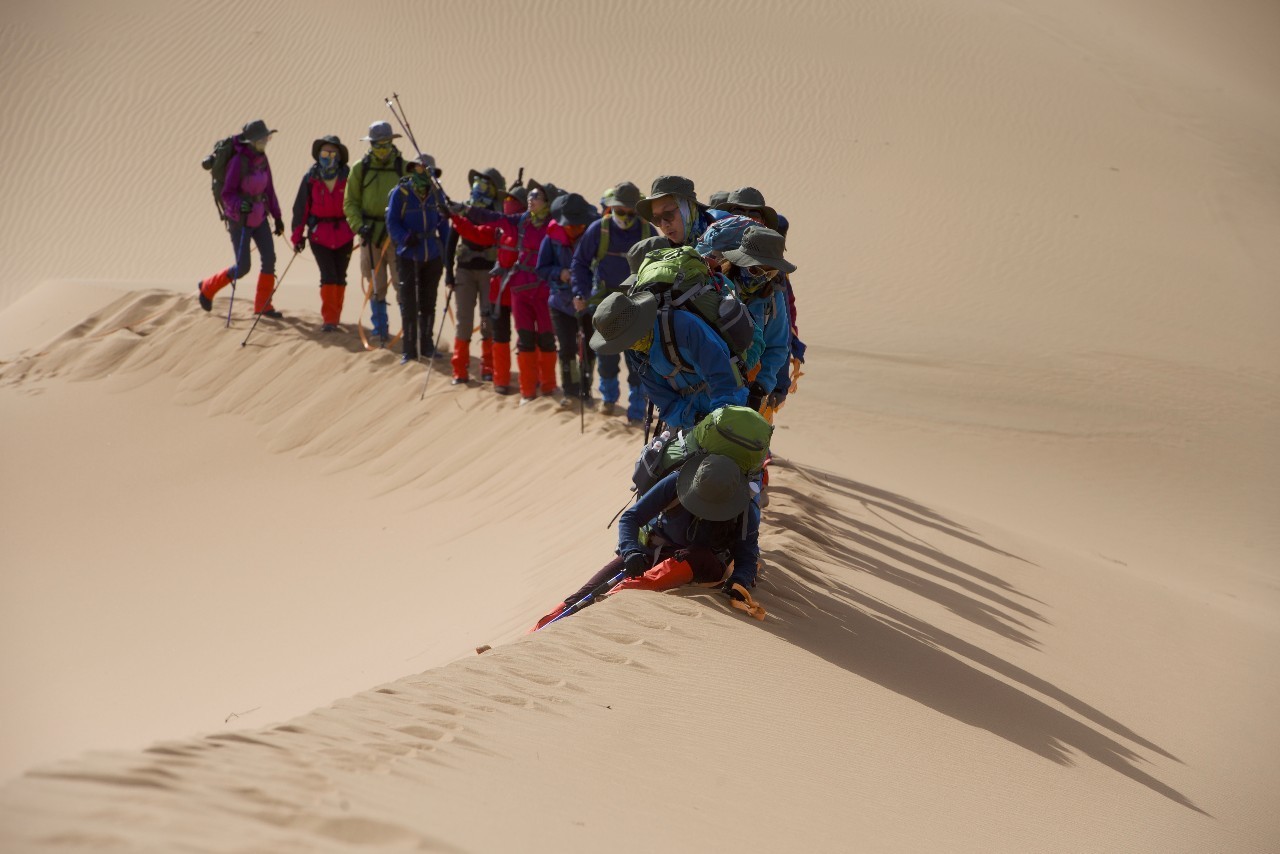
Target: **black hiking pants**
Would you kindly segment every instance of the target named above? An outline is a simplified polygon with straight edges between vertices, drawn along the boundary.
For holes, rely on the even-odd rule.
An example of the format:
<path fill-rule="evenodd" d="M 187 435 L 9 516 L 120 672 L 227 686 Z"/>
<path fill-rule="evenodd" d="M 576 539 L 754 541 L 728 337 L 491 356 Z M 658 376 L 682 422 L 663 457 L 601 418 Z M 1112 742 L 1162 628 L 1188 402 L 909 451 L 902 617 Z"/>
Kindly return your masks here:
<path fill-rule="evenodd" d="M 443 273 L 443 258 L 437 257 L 423 262 L 397 255 L 397 296 L 401 316 L 403 336 L 402 340 L 403 354 L 413 360 L 423 353 L 430 359 L 434 354 L 434 314 L 439 283 Z"/>

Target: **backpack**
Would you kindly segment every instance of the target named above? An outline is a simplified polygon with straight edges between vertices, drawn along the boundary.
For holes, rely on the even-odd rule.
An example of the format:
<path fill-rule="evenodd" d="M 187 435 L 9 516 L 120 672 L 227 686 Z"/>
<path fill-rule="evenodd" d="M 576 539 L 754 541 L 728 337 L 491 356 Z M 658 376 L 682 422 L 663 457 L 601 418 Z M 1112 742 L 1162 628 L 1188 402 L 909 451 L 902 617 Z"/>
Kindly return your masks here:
<path fill-rule="evenodd" d="M 695 248 L 699 254 L 705 257 L 717 253 L 722 254 L 727 251 L 734 250 L 740 247 L 743 234 L 747 228 L 760 225 L 756 221 L 744 216 L 730 215 L 714 221 L 699 238 Z"/>
<path fill-rule="evenodd" d="M 203 159 L 202 167 L 211 173 L 212 190 L 221 220 L 226 221 L 227 217 L 222 205 L 222 191 L 225 183 L 227 167 L 230 159 L 234 152 L 234 147 L 239 135 L 233 135 L 215 142 L 212 152 Z"/>
<path fill-rule="evenodd" d="M 637 496 L 642 496 L 665 476 L 680 468 L 689 460 L 704 454 L 719 454 L 732 458 L 747 477 L 755 477 L 763 470 L 768 454 L 773 427 L 757 412 L 747 407 L 729 405 L 719 408 L 707 416 L 687 435 L 664 431 L 645 446 L 636 462 L 632 479 Z"/>
<path fill-rule="evenodd" d="M 663 335 L 662 346 L 670 361 L 679 368 L 687 370 L 674 345 L 674 326 L 669 315 L 671 309 L 687 309 L 699 316 L 717 332 L 727 345 L 732 355 L 740 361 L 752 344 L 755 326 L 749 312 L 721 277 L 712 275 L 703 259 L 693 247 L 683 246 L 650 251 L 644 258 L 634 283 L 628 291 L 631 296 L 647 290 L 657 298 L 659 309 L 659 328 Z"/>

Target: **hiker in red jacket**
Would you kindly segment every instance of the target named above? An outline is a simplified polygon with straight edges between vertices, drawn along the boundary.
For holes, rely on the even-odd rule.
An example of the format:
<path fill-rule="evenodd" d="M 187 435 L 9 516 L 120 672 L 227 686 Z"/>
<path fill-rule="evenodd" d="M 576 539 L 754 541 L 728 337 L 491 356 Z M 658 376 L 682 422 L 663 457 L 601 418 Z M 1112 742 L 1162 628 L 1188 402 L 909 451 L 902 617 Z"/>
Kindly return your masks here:
<path fill-rule="evenodd" d="M 353 252 L 354 235 L 343 213 L 344 195 L 349 172 L 347 147 L 334 134 L 314 140 L 312 147 L 313 165 L 302 179 L 293 207 L 291 241 L 295 253 L 301 253 L 309 238 L 312 252 L 320 272 L 321 312 L 324 332 L 337 332 L 344 300 L 348 266 Z"/>
<path fill-rule="evenodd" d="M 211 312 L 213 296 L 221 289 L 248 274 L 250 267 L 250 253 L 245 234 L 257 245 L 261 259 L 261 271 L 258 278 L 254 304 L 255 313 L 277 318 L 283 316 L 269 302 L 275 287 L 275 250 L 267 220 L 268 212 L 274 219 L 274 235 L 281 236 L 284 230 L 280 207 L 274 190 L 270 167 L 265 149 L 275 130 L 269 129 L 264 121 L 256 120 L 245 125 L 234 143 L 234 153 L 227 162 L 221 200 L 230 228 L 230 237 L 236 256 L 236 264 L 198 282 L 198 296 L 201 309 Z"/>
<path fill-rule="evenodd" d="M 517 214 L 498 214 L 456 204 L 452 217 L 453 226 L 464 239 L 481 246 L 498 245 L 498 274 L 491 279 L 490 302 L 496 317 L 494 338 L 495 342 L 494 391 L 500 394 L 511 394 L 508 354 L 504 376 L 501 351 L 505 350 L 499 335 L 508 316 L 514 319 L 517 337 L 517 358 L 522 404 L 536 399 L 540 385 L 543 396 L 559 396 L 556 380 L 557 358 L 548 302 L 550 292 L 547 283 L 538 278 L 536 271 L 538 252 L 550 222 L 549 194 L 545 186 L 530 180 L 527 195 L 528 212 Z"/>

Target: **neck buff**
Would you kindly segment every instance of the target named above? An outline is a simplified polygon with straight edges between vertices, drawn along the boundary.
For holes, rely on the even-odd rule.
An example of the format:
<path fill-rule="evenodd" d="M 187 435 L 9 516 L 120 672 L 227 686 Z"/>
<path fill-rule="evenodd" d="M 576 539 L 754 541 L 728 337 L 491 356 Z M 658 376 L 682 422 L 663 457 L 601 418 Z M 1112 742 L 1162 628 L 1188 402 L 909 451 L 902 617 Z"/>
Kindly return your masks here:
<path fill-rule="evenodd" d="M 419 196 L 425 196 L 430 186 L 430 180 L 427 174 L 424 172 L 414 172 L 411 176 L 411 184 Z"/>
<path fill-rule="evenodd" d="M 642 353 L 646 353 L 651 349 L 653 341 L 653 332 L 651 328 L 646 334 L 629 348 L 634 351 Z"/>
<path fill-rule="evenodd" d="M 473 184 L 471 189 L 470 204 L 474 206 L 487 208 L 491 207 L 494 200 L 492 189 L 492 185 L 487 181 L 481 180 Z"/>
<path fill-rule="evenodd" d="M 538 228 L 548 220 L 550 212 L 549 206 L 544 206 L 539 212 L 530 211 L 529 213 L 531 224 Z"/>
<path fill-rule="evenodd" d="M 631 228 L 635 220 L 635 215 L 623 215 L 616 212 L 611 212 L 611 216 L 613 220 L 621 230 L 627 230 Z"/>
<path fill-rule="evenodd" d="M 336 178 L 339 168 L 339 161 L 336 154 L 332 154 L 322 153 L 317 161 L 319 175 L 324 179 L 329 180 Z"/>

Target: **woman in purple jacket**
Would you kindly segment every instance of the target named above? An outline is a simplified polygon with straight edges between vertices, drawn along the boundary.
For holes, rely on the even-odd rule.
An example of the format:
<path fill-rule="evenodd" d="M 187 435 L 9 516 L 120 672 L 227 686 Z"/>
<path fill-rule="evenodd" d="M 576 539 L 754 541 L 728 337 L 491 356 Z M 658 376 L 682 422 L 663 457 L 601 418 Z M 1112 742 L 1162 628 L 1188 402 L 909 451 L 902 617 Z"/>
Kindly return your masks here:
<path fill-rule="evenodd" d="M 279 236 L 285 232 L 281 211 L 275 192 L 265 148 L 275 130 L 269 130 L 263 120 L 256 120 L 245 125 L 234 145 L 234 152 L 228 161 L 222 195 L 223 208 L 229 223 L 231 240 L 236 256 L 236 264 L 205 279 L 199 283 L 199 303 L 205 311 L 211 311 L 213 295 L 228 284 L 232 284 L 248 273 L 250 268 L 250 252 L 245 233 L 258 245 L 262 268 L 258 279 L 254 305 L 254 312 L 276 318 L 283 316 L 269 303 L 275 284 L 275 251 L 267 221 L 268 211 L 274 219 L 274 235 Z"/>

